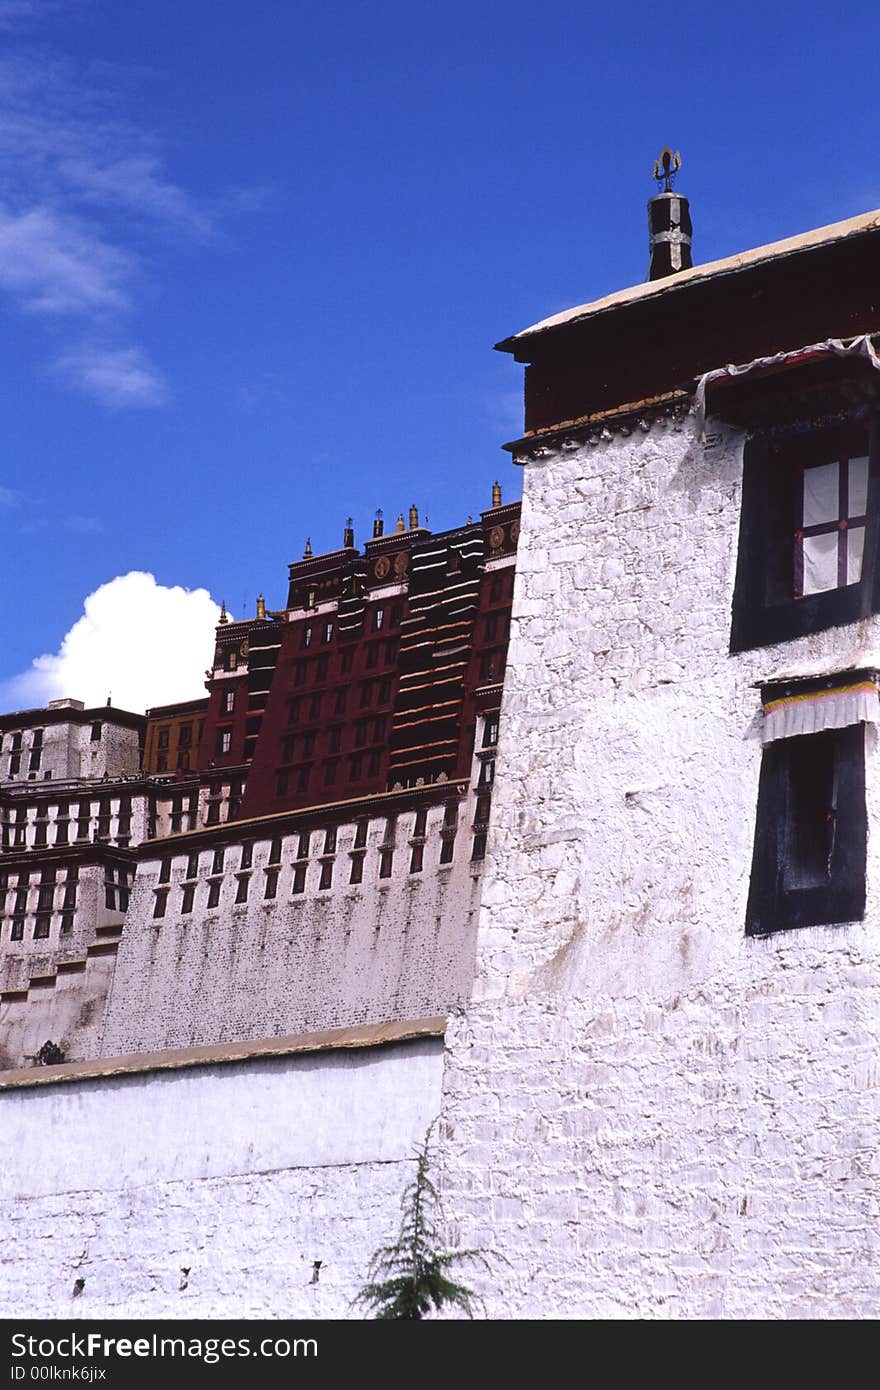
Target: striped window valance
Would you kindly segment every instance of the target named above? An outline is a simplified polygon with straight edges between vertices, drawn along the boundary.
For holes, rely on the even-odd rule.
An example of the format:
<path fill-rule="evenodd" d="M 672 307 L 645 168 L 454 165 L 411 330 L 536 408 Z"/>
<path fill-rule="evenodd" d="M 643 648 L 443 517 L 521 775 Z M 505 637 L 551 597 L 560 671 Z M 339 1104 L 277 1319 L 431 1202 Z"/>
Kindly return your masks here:
<path fill-rule="evenodd" d="M 877 670 L 863 670 L 836 673 L 830 676 L 771 682 L 761 687 L 763 711 L 763 741 L 767 743 L 781 739 L 846 727 L 861 722 L 880 722 L 880 695 L 877 690 L 880 679 Z"/>

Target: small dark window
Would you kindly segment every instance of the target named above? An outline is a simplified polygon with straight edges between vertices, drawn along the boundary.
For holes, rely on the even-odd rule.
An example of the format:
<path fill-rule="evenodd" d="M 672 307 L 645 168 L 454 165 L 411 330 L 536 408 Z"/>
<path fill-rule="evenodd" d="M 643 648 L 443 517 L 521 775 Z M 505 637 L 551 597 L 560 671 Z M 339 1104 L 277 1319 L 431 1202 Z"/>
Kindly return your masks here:
<path fill-rule="evenodd" d="M 413 837 L 422 837 L 426 835 L 427 819 L 427 808 L 422 808 L 416 812 L 413 833 Z"/>
<path fill-rule="evenodd" d="M 417 873 L 421 872 L 423 868 L 424 846 L 422 843 L 412 845 L 410 865 L 410 873 Z"/>
<path fill-rule="evenodd" d="M 440 863 L 447 864 L 453 862 L 454 852 L 454 840 L 451 836 L 443 839 L 441 846 Z"/>
<path fill-rule="evenodd" d="M 10 755 L 9 772 L 10 777 L 15 776 L 20 772 L 21 760 L 21 754 L 17 752 Z"/>
<path fill-rule="evenodd" d="M 474 835 L 471 859 L 477 861 L 485 859 L 487 837 L 484 832 L 480 832 Z"/>
<path fill-rule="evenodd" d="M 777 740 L 764 749 L 761 768 L 746 931 L 754 936 L 795 927 L 856 921 L 864 917 L 867 826 L 865 800 L 864 732 L 861 723 L 842 729 Z"/>
<path fill-rule="evenodd" d="M 224 870 L 224 864 L 225 852 L 224 848 L 218 848 L 213 852 L 212 869 L 212 874 L 222 874 Z"/>
<path fill-rule="evenodd" d="M 339 725 L 329 729 L 328 746 L 329 753 L 336 753 L 340 751 L 343 726 Z"/>
<path fill-rule="evenodd" d="M 305 891 L 307 867 L 305 864 L 297 864 L 294 869 L 292 888 L 292 894 L 301 894 Z"/>
<path fill-rule="evenodd" d="M 307 831 L 301 831 L 298 838 L 297 855 L 297 859 L 308 859 L 310 852 L 310 848 L 311 832 Z"/>
<path fill-rule="evenodd" d="M 310 777 L 310 769 L 307 764 L 299 768 L 297 778 L 297 790 L 304 792 L 308 790 Z"/>
<path fill-rule="evenodd" d="M 159 883 L 169 883 L 171 875 L 172 861 L 170 857 L 165 857 L 160 861 Z"/>
<path fill-rule="evenodd" d="M 167 750 L 169 746 L 170 735 L 170 731 L 167 727 L 159 730 L 157 738 L 157 747 L 163 750 Z"/>
<path fill-rule="evenodd" d="M 497 716 L 490 716 L 485 719 L 482 744 L 483 748 L 496 746 L 498 740 L 498 736 L 499 722 Z"/>
<path fill-rule="evenodd" d="M 95 742 L 100 741 L 102 734 L 102 721 L 96 721 L 91 724 L 90 741 Z"/>
<path fill-rule="evenodd" d="M 266 874 L 264 894 L 264 899 L 275 899 L 277 892 L 277 887 L 279 871 L 277 868 L 267 869 Z"/>
<path fill-rule="evenodd" d="M 356 848 L 364 848 L 367 843 L 368 828 L 369 822 L 365 819 L 357 821 L 356 828 L 354 846 Z"/>
<path fill-rule="evenodd" d="M 338 715 L 345 712 L 347 700 L 347 688 L 341 687 L 336 690 L 334 713 Z"/>
<path fill-rule="evenodd" d="M 289 781 L 289 775 L 287 769 L 282 769 L 276 775 L 275 795 L 281 797 L 288 795 Z"/>
<path fill-rule="evenodd" d="M 35 920 L 34 937 L 39 939 L 48 937 L 50 933 L 50 918 L 49 914 L 43 913 L 38 913 Z"/>
<path fill-rule="evenodd" d="M 391 878 L 393 866 L 393 850 L 382 850 L 380 857 L 380 861 L 379 878 Z"/>
<path fill-rule="evenodd" d="M 315 664 L 315 668 L 314 679 L 316 683 L 327 680 L 328 666 L 327 656 L 322 655 Z"/>
<path fill-rule="evenodd" d="M 207 905 L 208 909 L 215 908 L 219 905 L 220 898 L 221 883 L 219 879 L 209 883 L 209 887 Z"/>
<path fill-rule="evenodd" d="M 24 918 L 14 918 L 11 923 L 10 940 L 23 940 L 24 932 Z"/>
<path fill-rule="evenodd" d="M 378 665 L 379 649 L 378 643 L 373 642 L 367 647 L 366 662 L 367 669 L 373 669 Z"/>
<path fill-rule="evenodd" d="M 350 647 L 342 652 L 341 667 L 342 674 L 347 674 L 351 673 L 353 665 L 353 650 Z"/>
<path fill-rule="evenodd" d="M 253 847 L 253 842 L 247 842 L 242 845 L 240 863 L 239 869 L 244 870 L 250 869 L 252 865 Z"/>
<path fill-rule="evenodd" d="M 327 860 L 322 863 L 319 887 L 321 889 L 328 889 L 332 887 L 333 871 L 334 860 Z"/>
<path fill-rule="evenodd" d="M 337 775 L 338 763 L 339 759 L 329 759 L 325 762 L 324 773 L 324 786 L 330 786 L 335 785 Z"/>
<path fill-rule="evenodd" d="M 292 725 L 298 722 L 300 717 L 300 699 L 293 699 L 288 702 L 288 725 Z"/>
<path fill-rule="evenodd" d="M 378 689 L 377 703 L 384 704 L 390 700 L 391 696 L 391 679 L 386 677 L 380 681 Z"/>
<path fill-rule="evenodd" d="M 350 879 L 350 884 L 360 884 L 363 879 L 363 865 L 364 857 L 361 853 L 351 856 Z"/>
<path fill-rule="evenodd" d="M 250 877 L 248 873 L 237 875 L 237 888 L 235 902 L 237 904 L 242 904 L 247 902 Z"/>
<path fill-rule="evenodd" d="M 182 889 L 181 914 L 188 914 L 192 912 L 193 908 L 195 888 L 192 883 Z"/>
<path fill-rule="evenodd" d="M 198 852 L 193 852 L 188 855 L 186 871 L 186 878 L 191 880 L 196 878 L 198 874 L 198 870 L 199 856 Z"/>
<path fill-rule="evenodd" d="M 310 732 L 305 735 L 303 739 L 302 754 L 303 758 L 310 758 L 314 755 L 316 737 L 314 732 Z"/>
<path fill-rule="evenodd" d="M 360 707 L 363 708 L 367 707 L 371 704 L 373 695 L 373 682 L 366 682 L 360 686 Z"/>
<path fill-rule="evenodd" d="M 335 826 L 331 826 L 326 829 L 325 834 L 323 852 L 325 855 L 335 853 L 336 849 L 337 835 L 337 830 Z"/>
<path fill-rule="evenodd" d="M 234 690 L 223 692 L 221 703 L 221 712 L 228 715 L 234 713 L 236 693 Z"/>
<path fill-rule="evenodd" d="M 163 918 L 165 915 L 169 888 L 162 888 L 155 891 L 155 899 L 153 913 L 153 919 Z"/>
<path fill-rule="evenodd" d="M 192 738 L 193 726 L 190 724 L 180 725 L 178 737 L 178 748 L 188 748 L 192 746 Z"/>

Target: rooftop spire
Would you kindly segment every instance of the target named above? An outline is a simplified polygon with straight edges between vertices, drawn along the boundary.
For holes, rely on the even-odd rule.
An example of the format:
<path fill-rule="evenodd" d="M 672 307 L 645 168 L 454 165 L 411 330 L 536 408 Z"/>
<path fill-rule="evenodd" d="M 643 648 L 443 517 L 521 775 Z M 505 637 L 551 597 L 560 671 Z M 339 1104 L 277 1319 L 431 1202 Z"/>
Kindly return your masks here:
<path fill-rule="evenodd" d="M 648 201 L 650 261 L 648 279 L 655 280 L 692 267 L 691 249 L 692 229 L 688 199 L 674 192 L 674 181 L 682 165 L 681 154 L 666 146 L 654 162 L 653 176 L 658 186 L 658 193 Z"/>
<path fill-rule="evenodd" d="M 343 538 L 343 544 L 344 548 L 354 548 L 354 538 L 353 521 L 352 517 L 347 517 Z"/>
<path fill-rule="evenodd" d="M 259 593 L 256 603 L 256 615 L 257 619 L 264 620 L 266 617 L 266 609 L 264 595 Z"/>
<path fill-rule="evenodd" d="M 373 539 L 380 538 L 383 534 L 384 525 L 383 520 L 383 510 L 380 508 L 376 510 L 375 517 L 373 524 Z"/>
<path fill-rule="evenodd" d="M 493 484 L 492 489 L 492 506 L 493 508 L 501 506 L 502 502 L 502 491 L 500 483 L 496 480 Z"/>
<path fill-rule="evenodd" d="M 225 598 L 221 602 L 221 611 L 219 619 L 219 624 L 228 624 L 229 620 L 225 605 Z"/>
<path fill-rule="evenodd" d="M 312 549 L 310 537 L 307 537 L 306 543 L 303 556 L 304 559 L 312 557 Z"/>

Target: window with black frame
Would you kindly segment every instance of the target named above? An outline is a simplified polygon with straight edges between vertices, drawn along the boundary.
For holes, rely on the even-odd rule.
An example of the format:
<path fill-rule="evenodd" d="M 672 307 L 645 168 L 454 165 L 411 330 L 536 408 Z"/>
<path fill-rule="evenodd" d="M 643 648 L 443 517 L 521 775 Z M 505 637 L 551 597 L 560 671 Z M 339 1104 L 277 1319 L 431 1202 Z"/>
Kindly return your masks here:
<path fill-rule="evenodd" d="M 880 451 L 876 421 L 863 420 L 831 427 L 793 431 L 776 438 L 756 435 L 744 448 L 742 507 L 730 647 L 735 652 L 787 640 L 858 620 L 880 610 L 880 567 L 877 560 L 878 518 L 880 507 Z"/>
<path fill-rule="evenodd" d="M 761 765 L 746 930 L 748 935 L 767 935 L 777 931 L 813 925 L 829 925 L 863 919 L 865 909 L 867 825 L 865 791 L 864 720 L 876 721 L 880 706 L 875 673 L 851 672 L 829 678 L 819 678 L 763 688 L 765 743 Z"/>

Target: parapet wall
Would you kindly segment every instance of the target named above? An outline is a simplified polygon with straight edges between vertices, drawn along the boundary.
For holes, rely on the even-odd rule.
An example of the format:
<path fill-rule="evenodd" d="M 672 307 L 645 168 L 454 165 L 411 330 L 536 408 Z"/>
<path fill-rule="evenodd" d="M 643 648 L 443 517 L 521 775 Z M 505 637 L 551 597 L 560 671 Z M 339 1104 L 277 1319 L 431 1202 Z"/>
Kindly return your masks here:
<path fill-rule="evenodd" d="M 165 841 L 161 847 L 170 877 L 165 885 L 162 859 L 145 859 L 139 867 L 119 954 L 102 1047 L 102 1056 L 281 1035 L 442 1014 L 465 1001 L 471 985 L 482 863 L 471 861 L 473 796 L 462 803 L 451 863 L 441 864 L 445 805 L 428 809 L 421 871 L 412 872 L 413 811 L 397 817 L 390 861 L 387 817 L 370 820 L 364 845 L 356 849 L 357 823 L 337 826 L 333 850 L 325 853 L 325 830 L 311 831 L 306 858 L 300 858 L 300 834 L 247 838 L 249 867 L 242 870 L 242 841 L 226 845 L 220 872 L 214 873 L 214 850 L 195 848 L 196 864 L 191 865 L 185 842 Z M 217 905 L 207 907 L 212 882 L 216 885 Z M 362 882 L 350 882 L 354 864 L 359 864 Z M 192 907 L 184 912 L 187 887 L 191 890 Z M 160 895 L 163 915 L 155 916 Z"/>

